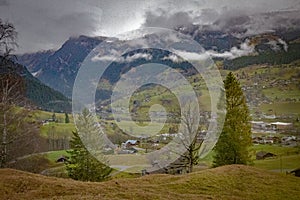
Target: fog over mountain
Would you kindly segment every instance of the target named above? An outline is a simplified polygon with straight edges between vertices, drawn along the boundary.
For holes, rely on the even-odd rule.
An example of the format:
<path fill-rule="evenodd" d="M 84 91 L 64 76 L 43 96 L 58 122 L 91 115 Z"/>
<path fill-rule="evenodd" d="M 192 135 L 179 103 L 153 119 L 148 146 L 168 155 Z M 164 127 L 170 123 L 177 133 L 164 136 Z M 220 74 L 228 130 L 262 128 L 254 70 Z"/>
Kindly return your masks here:
<path fill-rule="evenodd" d="M 241 10 L 224 8 L 219 12 L 213 9 L 207 9 L 201 10 L 195 13 L 192 11 L 171 13 L 166 11 L 161 11 L 157 13 L 153 12 L 146 12 L 144 27 L 161 27 L 170 28 L 183 27 L 191 24 L 198 26 L 200 30 L 221 31 L 231 33 L 238 37 L 239 36 L 253 35 L 262 33 L 271 32 L 280 29 L 286 29 L 299 27 L 300 23 L 299 9 L 283 9 L 276 11 L 261 12 L 239 9 Z"/>
<path fill-rule="evenodd" d="M 296 0 L 238 1 L 225 0 L 223 1 L 211 0 L 213 1 L 203 0 L 180 1 L 158 0 L 143 1 L 135 0 L 127 1 L 111 0 L 89 0 L 84 2 L 77 0 L 66 0 L 62 1 L 56 0 L 49 1 L 31 0 L 0 0 L 0 17 L 13 23 L 19 33 L 19 37 L 18 42 L 20 47 L 16 53 L 34 52 L 39 50 L 58 49 L 69 37 L 82 35 L 93 36 L 106 36 L 110 37 L 128 31 L 143 27 L 161 27 L 170 28 L 196 26 L 200 31 L 209 30 L 227 32 L 233 33 L 235 37 L 240 37 L 282 29 L 299 27 L 299 18 L 300 2 Z"/>

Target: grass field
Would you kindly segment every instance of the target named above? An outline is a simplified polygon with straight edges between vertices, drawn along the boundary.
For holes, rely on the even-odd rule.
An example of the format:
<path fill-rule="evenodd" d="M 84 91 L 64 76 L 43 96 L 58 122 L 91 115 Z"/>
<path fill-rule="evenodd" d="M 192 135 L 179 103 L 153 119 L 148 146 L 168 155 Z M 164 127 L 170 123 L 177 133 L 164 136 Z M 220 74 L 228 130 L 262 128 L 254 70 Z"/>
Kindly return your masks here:
<path fill-rule="evenodd" d="M 53 113 L 51 112 L 44 111 L 40 110 L 35 110 L 34 113 L 35 118 L 39 120 L 44 120 L 52 118 Z M 55 113 L 56 119 L 57 117 L 58 122 L 63 123 L 65 122 L 65 114 L 63 113 Z M 72 114 L 68 114 L 70 122 L 73 122 L 73 118 Z"/>
<path fill-rule="evenodd" d="M 253 153 L 261 151 L 271 152 L 272 153 L 278 155 L 287 156 L 285 155 L 297 154 L 299 152 L 299 148 L 295 147 L 288 147 L 276 145 L 264 145 L 258 144 L 260 145 L 253 145 L 252 147 Z"/>
<path fill-rule="evenodd" d="M 62 156 L 67 156 L 69 155 L 66 150 L 61 150 L 57 151 L 50 151 L 45 154 L 47 158 L 48 159 L 52 162 L 54 162 L 52 163 L 56 162 L 57 159 Z"/>
<path fill-rule="evenodd" d="M 283 172 L 298 168 L 300 167 L 300 150 L 299 148 L 291 147 L 285 147 L 273 145 L 256 145 L 252 147 L 255 152 L 263 151 L 270 152 L 278 156 L 274 157 L 276 158 L 272 158 L 263 160 L 255 160 L 253 165 L 259 168 L 270 170 L 281 171 Z"/>
<path fill-rule="evenodd" d="M 72 131 L 76 131 L 75 126 L 73 123 L 55 123 L 51 122 L 51 123 L 46 124 L 42 126 L 41 127 L 41 134 L 42 136 L 51 137 L 59 138 L 64 137 L 72 137 Z"/>
<path fill-rule="evenodd" d="M 265 113 L 267 113 L 271 111 L 272 113 L 276 113 L 278 115 L 289 114 L 293 114 L 300 115 L 300 102 L 288 102 L 290 103 L 284 102 L 278 102 L 276 103 L 268 104 L 264 104 L 260 105 L 259 110 L 260 110 Z"/>
<path fill-rule="evenodd" d="M 253 165 L 256 167 L 269 170 L 274 170 L 287 169 L 294 169 L 300 167 L 300 152 L 299 148 L 291 147 L 285 147 L 274 145 L 253 145 L 251 149 L 252 157 L 254 161 Z M 260 151 L 264 151 L 272 153 L 276 155 L 277 155 L 277 157 L 263 160 L 255 160 L 255 154 Z M 200 162 L 209 166 L 212 166 L 214 153 L 212 150 L 207 156 L 200 160 Z"/>
<path fill-rule="evenodd" d="M 156 132 L 163 133 L 168 133 L 169 131 L 170 124 L 166 123 L 153 122 L 152 124 L 146 122 L 138 123 L 137 121 L 136 126 L 136 131 L 140 132 L 142 134 L 150 132 L 150 133 L 155 132 L 156 128 L 157 127 L 161 127 L 163 128 L 159 131 Z M 123 120 L 119 122 L 118 122 L 123 129 L 124 127 L 125 132 L 130 133 L 132 129 L 132 122 Z M 145 127 L 146 126 L 148 127 Z"/>
<path fill-rule="evenodd" d="M 300 99 L 300 91 L 294 84 L 292 87 L 291 85 L 288 89 L 274 88 L 276 87 L 272 88 L 263 89 L 262 92 L 272 100 L 272 101 L 281 100 L 283 101 L 287 99 L 294 99 L 299 101 Z"/>
<path fill-rule="evenodd" d="M 268 170 L 272 170 L 285 173 L 286 171 L 290 171 L 292 170 L 300 167 L 300 154 L 296 154 L 298 155 L 282 156 L 278 156 L 275 158 L 263 160 L 257 160 L 254 162 L 254 166 L 259 168 Z"/>
<path fill-rule="evenodd" d="M 286 199 L 293 200 L 299 199 L 300 193 L 300 179 L 289 175 L 283 175 L 251 167 L 235 165 L 210 169 L 179 176 L 169 175 L 150 175 L 138 178 L 124 179 L 115 179 L 100 183 L 85 182 L 49 177 L 8 169 L 0 169 L 0 195 L 1 199 L 10 199 L 12 200 L 19 199 L 108 199 L 112 200 L 117 199 L 170 199 L 174 200 L 181 199 L 243 199 Z"/>
<path fill-rule="evenodd" d="M 300 149 L 293 147 L 285 147 L 274 145 L 254 145 L 251 149 L 253 161 L 253 166 L 263 169 L 270 170 L 274 170 L 278 172 L 283 171 L 281 172 L 289 171 L 296 168 L 300 167 Z M 109 160 L 110 165 L 121 166 L 116 168 L 120 170 L 124 170 L 126 168 L 126 172 L 135 172 L 140 171 L 145 168 L 145 162 L 147 165 L 147 159 L 141 155 L 137 154 L 125 154 L 123 155 L 108 155 L 107 159 Z M 57 159 L 62 155 L 69 155 L 66 151 L 62 150 L 60 151 L 52 151 L 45 154 L 50 161 L 53 162 Z M 276 158 L 272 158 L 263 160 L 255 160 L 255 154 L 260 151 L 270 152 L 278 156 L 274 157 Z M 214 152 L 212 151 L 205 157 L 200 160 L 200 168 L 203 164 L 208 167 L 212 167 Z M 134 166 L 128 168 L 126 166 Z M 140 166 L 137 170 L 136 166 Z M 122 167 L 125 167 L 124 169 Z"/>

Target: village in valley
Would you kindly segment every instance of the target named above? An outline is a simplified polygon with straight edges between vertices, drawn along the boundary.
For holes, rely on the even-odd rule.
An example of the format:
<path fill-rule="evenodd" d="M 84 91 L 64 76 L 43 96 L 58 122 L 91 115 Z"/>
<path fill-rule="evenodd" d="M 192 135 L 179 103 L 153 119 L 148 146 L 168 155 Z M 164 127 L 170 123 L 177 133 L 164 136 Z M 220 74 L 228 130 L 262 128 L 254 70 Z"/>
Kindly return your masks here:
<path fill-rule="evenodd" d="M 278 199 L 299 200 L 300 192 L 300 2 L 296 0 L 233 1 L 199 0 L 184 1 L 156 0 L 143 1 L 137 0 L 88 0 L 40 1 L 0 0 L 0 200 L 67 199 L 106 199 L 110 200 L 129 199 L 147 200 L 218 199 L 226 200 L 239 199 Z"/>

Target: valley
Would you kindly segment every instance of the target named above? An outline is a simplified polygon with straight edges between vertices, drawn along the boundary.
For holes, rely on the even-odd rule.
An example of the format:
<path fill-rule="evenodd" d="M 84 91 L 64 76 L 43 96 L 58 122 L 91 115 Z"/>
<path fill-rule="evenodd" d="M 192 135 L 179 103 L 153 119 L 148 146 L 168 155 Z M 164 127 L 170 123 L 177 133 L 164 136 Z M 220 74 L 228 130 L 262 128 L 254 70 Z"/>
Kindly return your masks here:
<path fill-rule="evenodd" d="M 150 0 L 110 1 L 100 0 L 78 1 L 0 0 L 0 199 L 198 199 L 299 199 L 300 191 L 300 3 L 293 0 L 259 1 L 184 1 Z"/>

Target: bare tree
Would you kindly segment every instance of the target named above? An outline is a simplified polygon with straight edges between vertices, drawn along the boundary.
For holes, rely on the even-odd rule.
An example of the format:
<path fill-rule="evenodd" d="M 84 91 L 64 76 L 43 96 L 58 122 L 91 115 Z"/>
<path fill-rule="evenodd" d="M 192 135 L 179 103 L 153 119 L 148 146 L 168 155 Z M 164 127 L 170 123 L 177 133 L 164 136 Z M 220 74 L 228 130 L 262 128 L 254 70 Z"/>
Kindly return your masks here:
<path fill-rule="evenodd" d="M 193 171 L 193 167 L 199 163 L 200 154 L 200 150 L 203 140 L 198 137 L 199 135 L 200 119 L 200 115 L 199 111 L 195 105 L 190 102 L 185 104 L 181 114 L 177 114 L 177 116 L 180 116 L 181 124 L 179 130 L 177 134 L 169 144 L 171 145 L 166 149 L 169 153 L 163 153 L 169 160 L 173 160 L 172 163 L 167 166 L 166 167 L 163 162 L 159 163 L 160 166 L 165 166 L 166 171 L 168 173 L 174 173 L 174 169 L 178 173 L 185 171 L 189 173 Z M 157 158 L 152 158 L 152 162 L 154 160 Z"/>
<path fill-rule="evenodd" d="M 1 158 L 0 163 L 0 167 L 3 167 L 7 161 L 8 151 L 8 146 L 11 142 L 12 138 L 8 136 L 10 120 L 14 119 L 8 116 L 11 111 L 13 103 L 12 103 L 16 98 L 17 100 L 19 95 L 17 91 L 17 86 L 18 88 L 20 83 L 19 81 L 21 80 L 13 80 L 13 78 L 11 74 L 7 74 L 5 75 L 1 75 L 0 85 L 2 90 L 1 91 L 1 100 L 0 104 L 1 112 L 1 127 L 2 131 L 1 144 L 1 153 L 0 151 Z"/>
<path fill-rule="evenodd" d="M 8 59 L 11 55 L 11 54 L 15 49 L 18 46 L 16 42 L 17 37 L 17 33 L 13 24 L 9 22 L 4 22 L 0 17 L 0 56 L 2 56 L 2 59 Z"/>
<path fill-rule="evenodd" d="M 195 109 L 193 105 L 189 103 L 190 104 L 186 104 L 187 108 L 182 114 L 181 120 L 183 124 L 183 134 L 180 135 L 179 139 L 181 143 L 181 144 L 185 149 L 185 153 L 180 156 L 187 162 L 183 163 L 186 164 L 188 168 L 188 172 L 192 172 L 193 170 L 193 166 L 197 165 L 199 162 L 199 151 L 203 141 L 198 139 L 199 115 L 199 113 L 194 113 Z"/>
<path fill-rule="evenodd" d="M 0 167 L 5 167 L 8 162 L 17 158 L 24 155 L 40 151 L 42 151 L 43 142 L 44 140 L 39 135 L 39 131 L 37 122 L 32 118 L 32 114 L 30 109 L 26 108 L 25 99 L 24 81 L 21 77 L 16 74 L 10 73 L 5 74 L 1 74 L 0 77 L 0 143 Z"/>
<path fill-rule="evenodd" d="M 31 118 L 32 116 L 30 109 L 26 108 L 25 87 L 25 83 L 24 78 L 20 75 L 14 63 L 9 60 L 11 53 L 16 45 L 15 41 L 16 37 L 16 32 L 14 27 L 11 23 L 5 22 L 4 24 L 0 18 L 0 92 L 0 167 L 5 167 L 9 161 L 16 159 L 17 157 L 36 152 L 41 146 L 42 139 L 39 135 L 38 124 Z"/>

